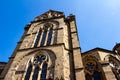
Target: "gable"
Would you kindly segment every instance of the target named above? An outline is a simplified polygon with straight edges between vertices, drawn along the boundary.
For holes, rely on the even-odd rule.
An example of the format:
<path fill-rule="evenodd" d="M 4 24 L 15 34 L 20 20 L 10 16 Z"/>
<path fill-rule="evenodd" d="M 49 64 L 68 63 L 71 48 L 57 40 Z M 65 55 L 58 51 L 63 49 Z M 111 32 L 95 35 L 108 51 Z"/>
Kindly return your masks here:
<path fill-rule="evenodd" d="M 48 11 L 39 16 L 35 18 L 35 21 L 40 20 L 47 19 L 60 17 L 64 16 L 64 13 L 62 12 L 51 10 Z"/>
<path fill-rule="evenodd" d="M 100 48 L 95 48 L 93 49 L 83 53 L 82 56 L 83 57 L 89 55 L 96 57 L 98 60 L 102 60 L 103 61 L 105 57 L 106 56 L 112 54 L 114 54 L 114 52 L 112 51 Z"/>

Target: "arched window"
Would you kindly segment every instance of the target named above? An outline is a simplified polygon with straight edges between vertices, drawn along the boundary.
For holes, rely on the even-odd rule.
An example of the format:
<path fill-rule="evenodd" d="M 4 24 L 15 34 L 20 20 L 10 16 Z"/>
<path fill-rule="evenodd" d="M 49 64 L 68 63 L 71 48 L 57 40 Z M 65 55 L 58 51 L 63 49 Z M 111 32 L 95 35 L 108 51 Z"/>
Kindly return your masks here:
<path fill-rule="evenodd" d="M 35 67 L 33 76 L 32 80 L 37 80 L 39 71 L 39 67 L 37 67 L 39 66 Z"/>
<path fill-rule="evenodd" d="M 29 65 L 27 71 L 25 78 L 25 80 L 29 80 L 32 70 L 32 65 Z"/>
<path fill-rule="evenodd" d="M 44 30 L 41 42 L 40 46 L 44 46 L 44 45 L 46 38 L 47 32 L 48 31 Z"/>
<path fill-rule="evenodd" d="M 25 79 L 23 80 L 30 80 L 30 78 L 33 80 L 38 80 L 38 78 L 41 78 L 39 80 L 46 80 L 47 70 L 48 65 L 47 62 L 48 60 L 46 55 L 43 55 L 39 54 L 41 55 L 36 55 L 32 61 L 30 62 L 30 66 L 29 64 L 25 77 Z M 31 74 L 32 72 L 32 76 Z"/>
<path fill-rule="evenodd" d="M 52 29 L 51 27 L 48 34 L 47 45 L 50 45 L 52 37 Z"/>
<path fill-rule="evenodd" d="M 102 75 L 97 62 L 93 57 L 86 57 L 85 60 L 84 64 L 85 66 L 85 74 L 86 80 L 102 80 Z"/>
<path fill-rule="evenodd" d="M 98 66 L 92 63 L 88 63 L 86 69 L 86 73 L 85 77 L 86 75 L 86 80 L 102 80 L 102 78 L 101 74 L 98 70 Z"/>
<path fill-rule="evenodd" d="M 40 80 L 46 80 L 47 68 L 48 64 L 47 63 L 43 63 L 42 67 L 41 78 Z"/>
<path fill-rule="evenodd" d="M 48 23 L 44 25 L 43 30 L 43 34 L 40 46 L 49 45 L 50 45 L 52 37 L 52 24 Z M 45 44 L 45 42 L 46 42 L 46 43 Z"/>
<path fill-rule="evenodd" d="M 35 42 L 34 47 L 37 47 L 41 36 L 41 31 L 39 31 Z"/>
<path fill-rule="evenodd" d="M 41 46 L 50 45 L 52 37 L 52 32 L 53 34 L 52 28 L 52 24 L 48 23 L 47 23 L 42 27 L 40 29 L 40 31 L 39 31 L 35 41 L 34 46 L 35 47 Z M 38 45 L 39 44 L 41 45 Z"/>

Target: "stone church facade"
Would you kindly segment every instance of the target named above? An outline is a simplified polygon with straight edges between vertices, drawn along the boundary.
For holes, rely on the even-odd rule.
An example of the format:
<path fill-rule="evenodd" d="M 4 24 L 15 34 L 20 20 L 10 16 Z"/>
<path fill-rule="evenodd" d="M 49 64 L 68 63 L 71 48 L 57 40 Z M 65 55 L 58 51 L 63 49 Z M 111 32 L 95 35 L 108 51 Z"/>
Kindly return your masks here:
<path fill-rule="evenodd" d="M 96 48 L 86 52 L 82 53 L 81 54 L 81 49 L 79 43 L 77 30 L 75 16 L 71 14 L 67 17 L 66 18 L 63 12 L 56 11 L 50 10 L 42 14 L 34 19 L 34 21 L 33 21 L 24 28 L 24 33 L 17 45 L 13 53 L 9 59 L 8 63 L 0 62 L 0 80 L 120 80 L 120 54 L 119 56 L 120 48 L 120 44 L 116 44 L 112 51 L 100 48 Z"/>

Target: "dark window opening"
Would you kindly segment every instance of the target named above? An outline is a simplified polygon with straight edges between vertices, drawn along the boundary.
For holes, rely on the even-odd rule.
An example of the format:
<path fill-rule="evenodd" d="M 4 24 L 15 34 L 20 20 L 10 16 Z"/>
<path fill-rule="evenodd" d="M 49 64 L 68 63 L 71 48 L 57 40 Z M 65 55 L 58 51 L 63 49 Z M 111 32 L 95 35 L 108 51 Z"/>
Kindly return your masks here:
<path fill-rule="evenodd" d="M 39 71 L 39 67 L 36 67 L 34 71 L 34 72 L 32 80 L 37 80 Z"/>
<path fill-rule="evenodd" d="M 92 77 L 92 75 L 87 74 L 85 75 L 86 79 L 87 80 L 93 80 Z"/>
<path fill-rule="evenodd" d="M 48 36 L 47 45 L 50 45 L 52 37 L 52 29 L 50 29 Z"/>
<path fill-rule="evenodd" d="M 29 80 L 31 72 L 32 72 L 32 66 L 29 66 L 27 70 L 26 77 L 25 75 L 25 80 Z"/>
<path fill-rule="evenodd" d="M 101 76 L 100 72 L 96 71 L 95 70 L 93 74 L 94 80 L 102 80 L 101 77 Z"/>
<path fill-rule="evenodd" d="M 39 32 L 36 39 L 34 46 L 35 47 L 37 47 L 38 44 L 40 39 L 41 33 L 41 31 L 39 31 Z"/>
<path fill-rule="evenodd" d="M 43 36 L 41 41 L 41 45 L 39 46 L 44 46 L 45 41 L 46 37 L 47 31 L 44 31 Z"/>
<path fill-rule="evenodd" d="M 47 63 L 44 63 L 42 67 L 41 78 L 40 80 L 46 80 L 47 68 L 48 64 L 47 66 Z"/>

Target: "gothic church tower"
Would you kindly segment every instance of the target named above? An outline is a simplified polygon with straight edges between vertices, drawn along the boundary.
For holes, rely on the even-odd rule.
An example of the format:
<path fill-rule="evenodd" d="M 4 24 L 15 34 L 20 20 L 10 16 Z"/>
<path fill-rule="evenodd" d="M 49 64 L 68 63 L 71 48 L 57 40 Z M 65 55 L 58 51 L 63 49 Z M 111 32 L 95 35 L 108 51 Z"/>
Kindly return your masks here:
<path fill-rule="evenodd" d="M 0 80 L 85 80 L 84 78 L 84 74 L 82 61 L 80 52 L 80 48 L 78 38 L 77 30 L 76 26 L 75 17 L 74 15 L 71 15 L 66 18 L 64 14 L 64 13 L 56 11 L 50 10 L 35 18 L 34 21 L 27 25 L 26 26 L 24 29 L 25 29 L 25 31 L 16 48 L 11 56 L 9 61 L 7 65 L 2 73 L 0 77 L 1 78 Z"/>

